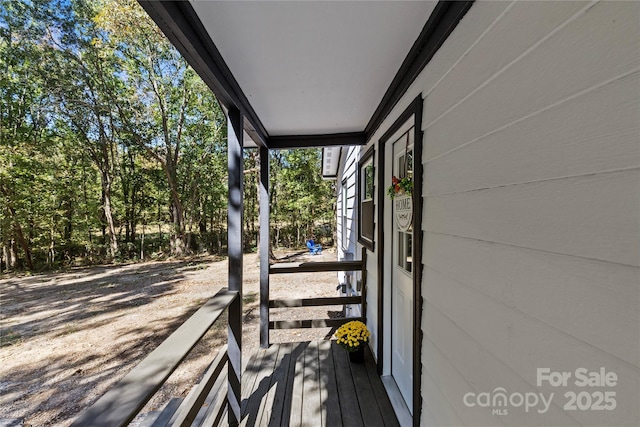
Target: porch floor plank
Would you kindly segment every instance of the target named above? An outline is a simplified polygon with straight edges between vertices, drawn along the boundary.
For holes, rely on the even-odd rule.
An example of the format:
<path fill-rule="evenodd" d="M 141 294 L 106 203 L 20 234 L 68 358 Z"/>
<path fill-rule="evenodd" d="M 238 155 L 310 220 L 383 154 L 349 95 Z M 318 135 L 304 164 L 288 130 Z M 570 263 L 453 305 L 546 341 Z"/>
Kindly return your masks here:
<path fill-rule="evenodd" d="M 296 373 L 297 361 L 303 354 L 306 347 L 306 343 L 296 343 L 292 345 L 292 351 L 287 361 L 282 360 L 283 369 L 287 369 L 286 381 L 283 388 L 284 392 L 274 401 L 274 405 L 281 405 L 282 409 L 280 411 L 278 406 L 274 407 L 274 413 L 279 409 L 279 416 L 274 418 L 270 426 L 277 427 L 281 426 L 286 427 L 290 426 L 290 416 L 292 412 L 292 407 L 293 385 Z"/>
<path fill-rule="evenodd" d="M 282 405 L 274 402 L 281 401 L 284 395 L 284 387 L 286 383 L 285 378 L 288 373 L 288 369 L 274 369 L 273 375 L 271 375 L 267 397 L 263 400 L 264 406 L 257 418 L 257 425 L 281 425 L 279 419 L 282 411 Z M 288 362 L 283 358 L 288 358 L 291 352 L 291 344 L 287 343 L 279 346 L 278 350 L 277 361 L 281 361 L 288 366 Z M 278 417 L 278 423 L 274 424 L 271 420 Z"/>
<path fill-rule="evenodd" d="M 305 360 L 303 380 L 302 409 L 301 415 L 302 425 L 311 427 L 317 425 L 322 425 L 321 410 L 320 389 L 318 357 L 318 341 L 311 341 L 308 345 L 305 351 Z"/>
<path fill-rule="evenodd" d="M 330 341 L 324 340 L 319 342 L 320 381 L 325 385 L 320 389 L 321 393 L 321 401 L 322 421 L 324 425 L 329 426 L 343 427 L 340 411 L 336 408 L 340 408 L 334 364 Z"/>
<path fill-rule="evenodd" d="M 352 375 L 351 374 L 350 363 L 347 352 L 336 344 L 332 344 L 332 348 L 337 384 L 338 396 L 340 396 L 340 400 L 341 418 L 345 427 L 363 427 L 363 421 Z"/>
<path fill-rule="evenodd" d="M 291 361 L 295 367 L 291 381 L 293 386 L 290 397 L 290 407 L 289 414 L 283 412 L 283 425 L 298 426 L 302 426 L 302 410 L 304 379 L 304 369 L 306 349 L 308 343 L 306 343 L 303 348 L 303 352 L 296 359 Z"/>
<path fill-rule="evenodd" d="M 365 410 L 361 410 L 363 424 L 368 427 L 384 427 L 384 422 L 374 395 L 364 364 L 350 364 L 351 371 L 356 391 L 356 395 L 361 409 L 367 408 Z M 374 401 L 377 404 L 369 404 Z"/>
<path fill-rule="evenodd" d="M 241 425 L 249 427 L 260 426 L 289 426 L 293 427 L 312 426 L 332 427 L 337 426 L 399 426 L 381 381 L 377 375 L 372 356 L 367 349 L 364 364 L 353 364 L 349 361 L 348 354 L 333 341 L 316 341 L 301 343 L 273 344 L 268 350 L 258 350 L 258 354 L 250 360 L 243 376 L 243 392 L 247 392 Z"/>
<path fill-rule="evenodd" d="M 251 414 L 249 418 L 243 417 L 241 422 L 241 426 L 255 426 L 264 407 L 266 397 L 269 391 L 270 381 L 276 365 L 276 358 L 279 348 L 276 346 L 272 346 L 266 350 L 260 349 L 255 360 L 260 363 L 257 365 L 248 365 L 244 372 L 255 373 L 255 378 L 252 387 L 250 379 L 246 389 L 249 394 L 246 405 L 242 405 L 247 414 Z"/>
<path fill-rule="evenodd" d="M 398 423 L 393 407 L 389 399 L 385 388 L 378 374 L 376 365 L 372 355 L 370 352 L 365 352 L 365 366 L 375 398 L 378 403 L 378 407 L 384 422 L 385 426 L 397 425 Z"/>
<path fill-rule="evenodd" d="M 246 410 L 250 396 L 253 391 L 255 382 L 257 375 L 256 369 L 261 366 L 262 358 L 265 352 L 259 351 L 251 356 L 247 364 L 242 371 L 241 386 L 241 396 L 242 400 L 241 405 L 241 410 L 243 414 Z"/>

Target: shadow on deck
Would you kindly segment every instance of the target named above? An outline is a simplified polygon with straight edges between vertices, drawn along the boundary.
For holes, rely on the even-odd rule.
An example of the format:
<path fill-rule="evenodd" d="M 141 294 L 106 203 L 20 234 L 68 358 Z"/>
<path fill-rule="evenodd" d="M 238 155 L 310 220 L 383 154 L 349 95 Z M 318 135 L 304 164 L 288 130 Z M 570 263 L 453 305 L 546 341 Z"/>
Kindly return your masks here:
<path fill-rule="evenodd" d="M 183 398 L 172 399 L 163 410 L 139 414 L 145 405 L 223 313 L 229 309 L 229 331 L 238 337 L 241 329 L 239 292 L 223 289 L 208 301 L 130 372 L 73 422 L 72 427 L 107 427 L 133 425 L 140 427 L 193 426 L 214 426 L 231 424 L 251 427 L 258 426 L 399 426 L 398 421 L 377 370 L 371 352 L 366 347 L 364 363 L 351 363 L 348 354 L 333 341 L 273 344 L 267 350 L 260 349 L 249 359 L 240 382 L 239 373 L 233 366 L 240 366 L 241 357 L 240 349 L 235 340 L 229 339 L 228 344 L 221 348 L 195 387 Z"/>
<path fill-rule="evenodd" d="M 261 349 L 251 357 L 243 374 L 242 383 L 242 426 L 350 426 L 400 426 L 376 369 L 376 365 L 368 348 L 365 352 L 365 364 L 350 363 L 347 352 L 338 346 L 335 341 L 311 341 L 313 342 L 274 344 L 265 350 Z"/>

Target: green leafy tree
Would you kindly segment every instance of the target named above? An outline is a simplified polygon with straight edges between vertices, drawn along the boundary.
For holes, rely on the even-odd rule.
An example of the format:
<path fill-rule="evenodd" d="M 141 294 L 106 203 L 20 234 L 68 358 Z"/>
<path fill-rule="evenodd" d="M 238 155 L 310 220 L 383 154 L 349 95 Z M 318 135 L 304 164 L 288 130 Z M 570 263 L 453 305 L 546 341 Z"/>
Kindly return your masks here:
<path fill-rule="evenodd" d="M 51 120 L 49 98 L 44 89 L 43 75 L 40 65 L 43 55 L 41 39 L 44 35 L 44 29 L 36 20 L 30 19 L 37 10 L 39 1 L 28 5 L 18 2 L 2 0 L 0 6 L 0 98 L 0 232 L 2 247 L 2 257 L 7 268 L 15 268 L 20 258 L 19 249 L 27 268 L 33 269 L 32 243 L 37 230 L 37 214 L 49 207 L 50 200 L 45 196 L 40 198 L 35 190 L 42 182 L 42 177 L 38 172 L 49 168 L 47 156 L 52 135 L 48 126 Z"/>
<path fill-rule="evenodd" d="M 50 73 L 47 82 L 47 87 L 56 98 L 58 111 L 79 144 L 100 172 L 103 232 L 108 238 L 110 256 L 115 257 L 118 253 L 118 244 L 115 214 L 113 208 L 113 188 L 116 177 L 117 151 L 120 127 L 119 119 L 112 106 L 120 100 L 120 96 L 124 91 L 122 81 L 117 77 L 119 70 L 115 52 L 104 48 L 99 41 L 103 37 L 91 19 L 96 13 L 94 4 L 78 0 L 68 5 L 59 5 L 59 18 L 50 20 L 47 27 L 48 59 L 45 65 Z"/>
<path fill-rule="evenodd" d="M 225 120 L 220 108 L 211 92 L 135 1 L 126 0 L 118 2 L 111 2 L 96 15 L 95 21 L 109 36 L 104 41 L 113 49 L 118 51 L 129 92 L 128 106 L 117 105 L 124 126 L 132 139 L 160 164 L 165 173 L 166 180 L 170 193 L 170 215 L 173 226 L 171 237 L 171 254 L 180 255 L 188 251 L 188 231 L 192 220 L 186 216 L 185 209 L 192 209 L 196 203 L 198 192 L 192 190 L 194 181 L 185 180 L 193 170 L 190 166 L 182 167 L 182 159 L 185 152 L 198 146 L 218 143 L 222 141 Z M 197 159 L 199 154 L 193 154 L 190 158 Z"/>
<path fill-rule="evenodd" d="M 295 150 L 285 150 L 274 152 L 271 159 L 271 173 L 272 187 L 270 195 L 273 215 L 273 219 L 276 230 L 276 242 L 280 243 L 281 235 L 284 229 L 284 236 L 285 244 L 292 246 L 304 245 L 304 240 L 315 234 L 315 226 L 324 223 L 334 224 L 335 215 L 333 210 L 335 191 L 331 182 L 322 180 L 321 171 L 321 150 L 317 149 Z"/>

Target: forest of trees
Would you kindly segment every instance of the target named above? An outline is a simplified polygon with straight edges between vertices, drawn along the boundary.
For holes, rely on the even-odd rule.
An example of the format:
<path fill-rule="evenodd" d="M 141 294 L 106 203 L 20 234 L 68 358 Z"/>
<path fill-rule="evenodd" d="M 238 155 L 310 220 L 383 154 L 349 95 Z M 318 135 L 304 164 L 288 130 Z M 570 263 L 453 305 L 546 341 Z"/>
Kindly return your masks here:
<path fill-rule="evenodd" d="M 17 269 L 36 270 L 81 264 L 207 252 L 221 254 L 226 250 L 227 181 L 226 118 L 213 94 L 134 0 L 0 0 L 0 272 Z M 284 150 L 271 153 L 271 209 L 273 245 L 299 247 L 310 234 L 332 236 L 335 221 L 332 183 L 321 180 L 319 150 Z M 254 250 L 257 244 L 259 156 L 256 150 L 245 150 L 245 250 Z"/>

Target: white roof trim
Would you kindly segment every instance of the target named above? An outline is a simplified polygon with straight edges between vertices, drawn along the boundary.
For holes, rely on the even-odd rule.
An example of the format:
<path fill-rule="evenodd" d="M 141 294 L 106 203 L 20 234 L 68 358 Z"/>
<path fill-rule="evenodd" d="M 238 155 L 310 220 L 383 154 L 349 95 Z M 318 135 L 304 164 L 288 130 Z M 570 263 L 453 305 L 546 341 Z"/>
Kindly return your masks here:
<path fill-rule="evenodd" d="M 322 154 L 322 175 L 323 179 L 336 179 L 339 169 L 342 152 L 342 147 L 333 146 L 331 147 L 324 147 Z"/>

